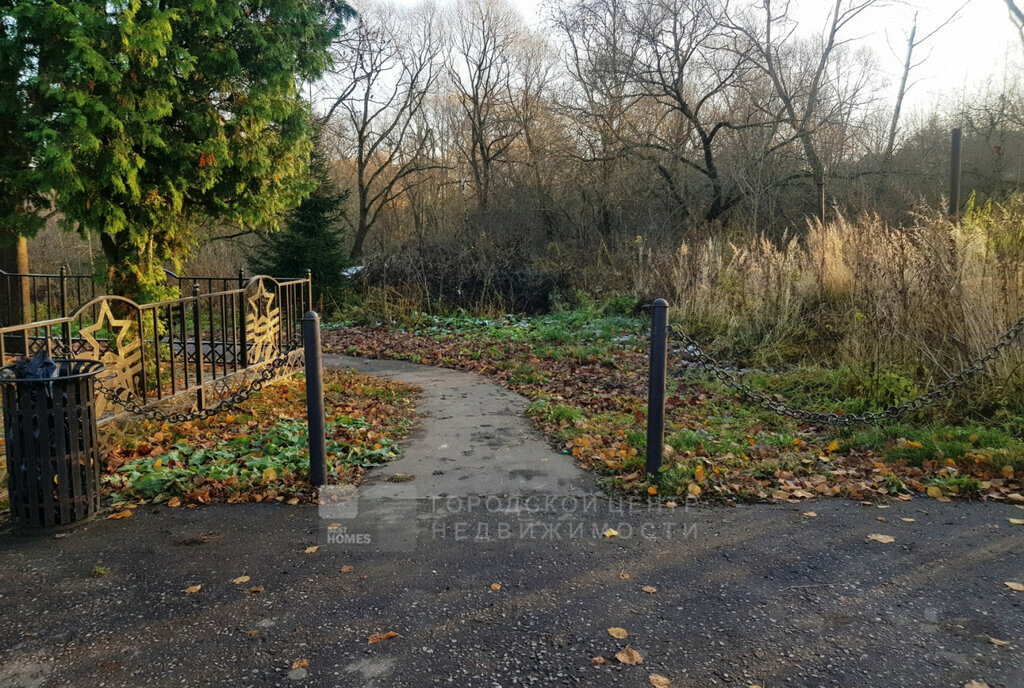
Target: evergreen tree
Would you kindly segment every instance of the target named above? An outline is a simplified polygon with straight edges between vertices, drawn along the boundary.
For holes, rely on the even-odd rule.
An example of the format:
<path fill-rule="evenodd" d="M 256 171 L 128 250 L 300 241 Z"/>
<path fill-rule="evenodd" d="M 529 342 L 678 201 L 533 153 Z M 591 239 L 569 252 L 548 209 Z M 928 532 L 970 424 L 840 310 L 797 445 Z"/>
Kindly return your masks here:
<path fill-rule="evenodd" d="M 313 193 L 287 214 L 283 230 L 262 236 L 256 248 L 249 254 L 249 263 L 252 273 L 276 276 L 304 276 L 307 269 L 311 271 L 316 301 L 330 301 L 337 297 L 339 289 L 345 281 L 343 271 L 352 264 L 347 249 L 342 227 L 344 208 L 349 196 L 348 191 L 339 189 L 330 178 L 326 159 L 319 150 L 314 150 L 310 165 L 310 176 L 316 185 Z"/>
<path fill-rule="evenodd" d="M 329 48 L 352 9 L 337 0 L 159 0 L 0 0 L 0 135 L 1 179 L 0 230 L 25 234 L 39 227 L 33 210 L 52 201 L 63 215 L 65 226 L 98 231 L 108 266 L 108 277 L 115 291 L 140 298 L 158 296 L 162 263 L 185 258 L 195 243 L 195 229 L 204 221 L 273 229 L 277 219 L 312 190 L 306 168 L 312 145 L 308 106 L 300 97 L 295 82 L 317 78 L 330 63 Z"/>

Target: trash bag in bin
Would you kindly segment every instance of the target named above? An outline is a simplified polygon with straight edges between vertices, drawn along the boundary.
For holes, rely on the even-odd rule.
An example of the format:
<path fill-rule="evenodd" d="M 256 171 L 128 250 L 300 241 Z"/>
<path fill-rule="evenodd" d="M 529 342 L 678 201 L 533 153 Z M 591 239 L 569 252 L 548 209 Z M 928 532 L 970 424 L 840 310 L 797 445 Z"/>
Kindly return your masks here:
<path fill-rule="evenodd" d="M 99 507 L 100 494 L 99 483 L 101 465 L 98 442 L 94 378 L 106 367 L 101 363 L 89 360 L 52 360 L 42 352 L 29 361 L 21 361 L 0 369 L 0 391 L 2 402 L 11 516 L 17 526 L 27 528 L 71 524 L 91 517 Z"/>

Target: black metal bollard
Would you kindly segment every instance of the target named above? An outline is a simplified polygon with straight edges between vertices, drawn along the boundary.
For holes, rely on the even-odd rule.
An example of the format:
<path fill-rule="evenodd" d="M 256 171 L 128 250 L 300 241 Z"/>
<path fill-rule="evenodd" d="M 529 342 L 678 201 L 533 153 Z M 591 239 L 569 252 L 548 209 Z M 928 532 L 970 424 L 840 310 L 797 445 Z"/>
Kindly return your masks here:
<path fill-rule="evenodd" d="M 310 457 L 310 482 L 315 487 L 323 486 L 326 481 L 326 449 L 325 426 L 320 327 L 320 319 L 316 312 L 308 311 L 302 319 L 302 330 L 305 364 L 308 434 L 308 441 Z"/>
<path fill-rule="evenodd" d="M 651 335 L 648 404 L 648 418 L 646 448 L 646 472 L 649 480 L 657 482 L 663 458 L 665 396 L 667 357 L 667 320 L 668 304 L 666 300 L 659 298 L 652 303 L 651 316 Z"/>

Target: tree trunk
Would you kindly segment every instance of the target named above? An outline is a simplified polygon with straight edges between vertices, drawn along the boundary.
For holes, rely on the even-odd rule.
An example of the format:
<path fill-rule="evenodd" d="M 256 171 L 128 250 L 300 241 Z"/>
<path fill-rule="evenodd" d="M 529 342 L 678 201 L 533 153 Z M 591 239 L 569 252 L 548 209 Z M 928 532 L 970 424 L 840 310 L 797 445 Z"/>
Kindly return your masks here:
<path fill-rule="evenodd" d="M 18 325 L 30 322 L 31 301 L 30 284 L 28 278 L 20 278 L 7 275 L 0 275 L 0 322 L 0 326 Z M 24 274 L 29 272 L 27 240 L 23 235 L 0 241 L 0 269 L 7 273 L 15 273 Z"/>

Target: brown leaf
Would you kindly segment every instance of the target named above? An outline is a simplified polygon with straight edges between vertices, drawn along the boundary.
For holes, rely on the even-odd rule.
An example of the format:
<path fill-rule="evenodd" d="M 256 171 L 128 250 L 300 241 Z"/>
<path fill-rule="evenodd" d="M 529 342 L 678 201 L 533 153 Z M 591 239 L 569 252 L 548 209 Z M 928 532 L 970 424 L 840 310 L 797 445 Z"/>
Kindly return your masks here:
<path fill-rule="evenodd" d="M 989 637 L 988 639 L 991 644 L 1001 647 L 1007 647 L 1011 644 L 1008 641 L 1000 640 L 993 637 Z"/>
<path fill-rule="evenodd" d="M 616 653 L 615 657 L 620 663 L 632 666 L 642 664 L 643 662 L 643 658 L 641 654 L 628 645 L 624 649 L 617 653 Z"/>
<path fill-rule="evenodd" d="M 670 688 L 671 682 L 668 678 L 662 675 L 656 674 L 649 675 L 649 680 L 650 684 L 656 688 Z"/>
<path fill-rule="evenodd" d="M 199 592 L 202 588 L 201 584 L 196 584 L 198 585 L 193 585 L 186 588 L 184 592 L 187 594 L 194 594 Z"/>
<path fill-rule="evenodd" d="M 262 594 L 265 590 L 264 586 L 253 586 L 245 590 L 245 594 Z"/>
<path fill-rule="evenodd" d="M 964 683 L 964 688 L 989 688 L 988 684 L 983 682 L 977 681 L 972 680 L 965 684 Z"/>
<path fill-rule="evenodd" d="M 354 566 L 350 565 L 343 565 L 340 570 L 343 573 L 350 573 L 354 571 Z"/>
<path fill-rule="evenodd" d="M 292 669 L 308 668 L 310 664 L 309 659 L 297 659 L 292 664 Z"/>
<path fill-rule="evenodd" d="M 492 583 L 490 587 L 491 591 L 500 591 L 502 587 L 500 583 Z"/>
<path fill-rule="evenodd" d="M 814 518 L 818 516 L 817 512 L 811 511 L 807 511 L 809 512 L 804 512 L 802 515 L 807 518 Z"/>
<path fill-rule="evenodd" d="M 1004 585 L 1012 590 L 1020 592 L 1024 592 L 1024 583 L 1016 582 L 1005 582 Z"/>
<path fill-rule="evenodd" d="M 133 516 L 133 512 L 129 509 L 125 509 L 125 510 L 117 512 L 106 517 L 111 520 L 117 520 L 122 519 L 129 518 Z"/>
<path fill-rule="evenodd" d="M 596 657 L 592 657 L 590 661 L 592 665 L 599 666 L 605 665 L 606 661 L 604 657 L 598 656 L 594 656 Z"/>
<path fill-rule="evenodd" d="M 175 496 L 170 498 L 167 502 L 167 506 L 172 508 L 176 508 L 180 506 L 181 502 L 179 497 Z"/>
<path fill-rule="evenodd" d="M 885 544 L 888 544 L 894 542 L 895 538 L 887 535 L 882 534 L 872 533 L 867 536 L 867 539 L 870 540 Z"/>
<path fill-rule="evenodd" d="M 627 580 L 630 578 L 630 574 L 628 572 L 624 571 L 620 571 L 620 572 L 619 576 L 621 580 Z"/>
<path fill-rule="evenodd" d="M 623 639 L 627 638 L 629 634 L 624 628 L 618 627 L 611 627 L 606 630 L 610 636 L 617 639 Z"/>
<path fill-rule="evenodd" d="M 642 591 L 649 594 L 653 594 L 657 592 L 657 588 L 653 586 L 642 586 Z"/>
<path fill-rule="evenodd" d="M 232 583 L 236 584 L 236 585 L 244 583 L 249 582 L 251 576 L 245 575 L 236 578 L 232 580 Z"/>
<path fill-rule="evenodd" d="M 396 631 L 388 631 L 387 632 L 375 633 L 369 636 L 368 640 L 368 644 L 377 644 L 382 642 L 400 636 Z"/>
<path fill-rule="evenodd" d="M 259 635 L 259 630 L 249 630 L 245 632 L 247 636 L 254 637 Z"/>

